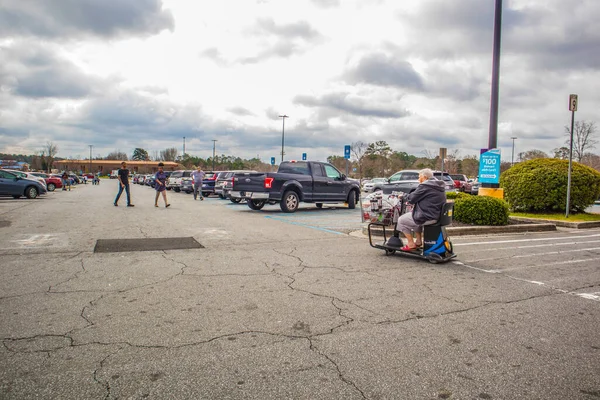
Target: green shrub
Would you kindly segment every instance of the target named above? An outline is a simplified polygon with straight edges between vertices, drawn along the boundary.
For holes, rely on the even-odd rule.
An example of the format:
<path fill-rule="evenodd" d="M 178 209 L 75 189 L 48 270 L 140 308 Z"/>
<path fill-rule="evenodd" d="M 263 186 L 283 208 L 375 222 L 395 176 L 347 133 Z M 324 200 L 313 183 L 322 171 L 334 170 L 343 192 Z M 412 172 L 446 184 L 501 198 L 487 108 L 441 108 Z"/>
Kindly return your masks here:
<path fill-rule="evenodd" d="M 477 225 L 507 225 L 509 216 L 509 207 L 506 201 L 492 197 L 486 196 L 471 196 L 467 195 L 466 197 L 458 197 L 454 205 L 454 219 L 460 222 Z"/>
<path fill-rule="evenodd" d="M 504 197 L 514 211 L 553 212 L 566 210 L 566 204 L 568 173 L 568 161 L 556 159 L 535 159 L 516 164 L 504 172 L 500 178 L 500 185 L 504 190 Z M 600 173 L 587 166 L 574 162 L 572 167 L 570 211 L 581 212 L 594 203 L 600 195 Z"/>
<path fill-rule="evenodd" d="M 463 192 L 446 192 L 446 197 L 448 200 L 452 200 L 466 198 L 470 197 L 472 196 Z"/>

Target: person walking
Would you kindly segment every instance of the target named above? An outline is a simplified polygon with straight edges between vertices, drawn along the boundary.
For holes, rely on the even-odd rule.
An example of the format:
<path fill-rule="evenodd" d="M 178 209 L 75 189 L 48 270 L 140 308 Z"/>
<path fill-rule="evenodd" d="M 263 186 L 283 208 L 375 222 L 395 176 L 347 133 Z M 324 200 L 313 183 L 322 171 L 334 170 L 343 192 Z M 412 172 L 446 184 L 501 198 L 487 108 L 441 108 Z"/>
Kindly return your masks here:
<path fill-rule="evenodd" d="M 205 174 L 200 165 L 197 165 L 197 170 L 192 172 L 191 176 L 193 180 L 194 184 L 194 200 L 196 200 L 199 192 L 200 192 L 200 200 L 204 200 L 204 197 L 202 195 L 202 184 Z"/>
<path fill-rule="evenodd" d="M 164 165 L 162 162 L 158 164 L 158 170 L 155 176 L 155 188 L 156 192 L 155 201 L 155 207 L 158 207 L 158 200 L 161 193 L 165 204 L 166 209 L 171 205 L 167 201 L 166 188 L 166 184 L 167 176 L 163 169 Z"/>
<path fill-rule="evenodd" d="M 62 175 L 61 177 L 63 186 L 63 189 L 61 189 L 65 191 L 67 190 L 71 191 L 71 179 L 68 173 L 65 171 Z"/>
<path fill-rule="evenodd" d="M 121 195 L 124 189 L 126 191 L 127 201 L 127 207 L 135 207 L 131 202 L 130 194 L 129 179 L 129 171 L 126 167 L 126 163 L 124 160 L 121 164 L 121 168 L 118 171 L 119 190 L 114 202 L 114 206 L 118 206 L 118 202 Z"/>

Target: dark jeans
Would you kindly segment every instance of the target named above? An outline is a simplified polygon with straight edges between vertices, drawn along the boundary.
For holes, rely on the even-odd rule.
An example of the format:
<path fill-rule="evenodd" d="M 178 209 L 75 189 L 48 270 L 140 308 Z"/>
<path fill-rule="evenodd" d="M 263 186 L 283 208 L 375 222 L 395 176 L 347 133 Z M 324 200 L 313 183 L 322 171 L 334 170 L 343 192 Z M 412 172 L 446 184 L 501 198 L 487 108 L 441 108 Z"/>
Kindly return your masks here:
<path fill-rule="evenodd" d="M 126 185 L 122 186 L 119 183 L 119 190 L 115 200 L 114 203 L 117 204 L 121 195 L 124 189 L 126 191 L 127 201 L 127 205 L 131 204 L 130 197 L 130 191 L 129 184 L 124 184 Z"/>

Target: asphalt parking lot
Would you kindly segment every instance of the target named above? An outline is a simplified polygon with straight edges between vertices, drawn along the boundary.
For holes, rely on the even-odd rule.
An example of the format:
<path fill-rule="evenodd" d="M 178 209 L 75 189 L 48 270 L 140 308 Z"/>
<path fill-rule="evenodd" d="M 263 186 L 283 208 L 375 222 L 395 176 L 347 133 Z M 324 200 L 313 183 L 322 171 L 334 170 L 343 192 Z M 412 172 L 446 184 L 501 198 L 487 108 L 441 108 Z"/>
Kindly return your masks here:
<path fill-rule="evenodd" d="M 259 212 L 213 197 L 201 202 L 183 193 L 169 193 L 170 208 L 153 207 L 154 190 L 132 184 L 133 208 L 112 205 L 117 186 L 114 181 L 104 181 L 98 186 L 82 185 L 69 192 L 55 192 L 36 200 L 0 198 L 0 399 L 89 399 L 146 398 L 177 399 L 600 399 L 600 229 L 560 229 L 554 232 L 453 237 L 457 260 L 440 266 L 372 249 L 364 237 L 347 234 L 362 227 L 359 210 L 304 207 L 296 214 L 283 214 L 275 205 Z M 194 248 L 169 250 L 169 245 L 197 242 Z M 108 251 L 96 252 L 101 242 Z"/>

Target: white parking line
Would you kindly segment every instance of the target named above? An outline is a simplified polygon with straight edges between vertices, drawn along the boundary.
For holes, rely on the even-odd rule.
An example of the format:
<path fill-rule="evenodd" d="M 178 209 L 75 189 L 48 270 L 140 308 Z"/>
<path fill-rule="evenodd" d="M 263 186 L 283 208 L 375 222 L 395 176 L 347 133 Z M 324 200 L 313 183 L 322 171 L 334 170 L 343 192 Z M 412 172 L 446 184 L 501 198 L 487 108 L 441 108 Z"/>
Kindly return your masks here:
<path fill-rule="evenodd" d="M 507 250 L 524 249 L 533 248 L 546 247 L 550 244 L 538 244 L 536 245 L 514 246 L 506 247 L 502 247 L 490 249 L 486 249 L 486 251 L 502 251 Z M 590 241 L 570 242 L 560 243 L 561 246 L 568 245 L 588 244 L 591 243 L 600 243 L 600 240 L 594 240 Z M 465 250 L 466 253 L 479 251 L 479 249 L 473 249 L 471 250 Z M 453 246 L 457 246 L 454 243 Z"/>
<path fill-rule="evenodd" d="M 516 243 L 527 242 L 542 241 L 569 240 L 583 238 L 600 237 L 600 234 L 591 234 L 593 235 L 577 236 L 563 236 L 559 237 L 537 238 L 521 239 L 505 240 L 493 241 L 477 242 L 457 243 L 453 243 L 453 247 L 460 246 L 468 246 L 486 244 L 493 244 Z"/>
<path fill-rule="evenodd" d="M 595 247 L 591 248 L 587 248 L 566 250 L 555 251 L 539 253 L 533 253 L 521 255 L 512 255 L 504 257 L 497 257 L 478 259 L 470 260 L 470 262 L 493 261 L 503 259 L 507 259 L 524 258 L 529 257 L 551 255 L 564 254 L 568 253 L 585 251 L 600 250 L 600 247 Z"/>
<path fill-rule="evenodd" d="M 527 283 L 545 287 L 558 292 L 573 295 L 584 299 L 596 301 L 600 302 L 600 292 L 586 293 L 579 293 L 566 290 L 555 287 L 539 281 L 529 280 L 509 275 L 504 273 L 510 269 L 502 270 L 487 270 L 482 268 L 474 267 L 459 261 L 452 261 L 453 264 L 462 266 L 467 268 L 476 270 L 482 272 L 494 274 L 501 274 L 507 277 L 507 278 Z M 593 258 L 595 259 L 577 260 L 573 260 L 565 262 L 553 263 L 554 264 L 562 264 L 580 262 L 594 260 L 600 260 L 600 258 Z M 553 265 L 551 264 L 544 264 L 547 265 Z"/>

